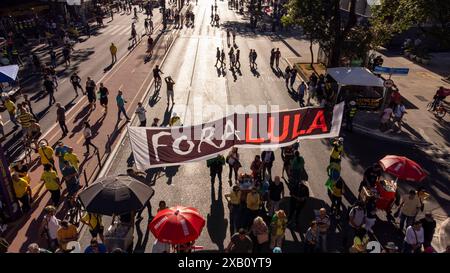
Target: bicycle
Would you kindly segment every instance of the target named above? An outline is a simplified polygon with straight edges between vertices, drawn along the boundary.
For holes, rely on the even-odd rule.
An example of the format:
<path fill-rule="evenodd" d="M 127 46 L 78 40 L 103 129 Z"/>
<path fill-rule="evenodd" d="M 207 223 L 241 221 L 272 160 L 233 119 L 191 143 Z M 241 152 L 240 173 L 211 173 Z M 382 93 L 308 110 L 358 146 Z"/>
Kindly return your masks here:
<path fill-rule="evenodd" d="M 69 197 L 66 201 L 69 208 L 65 216 L 64 215 L 64 220 L 66 220 L 77 227 L 79 227 L 84 211 L 82 204 L 75 193 L 74 195 Z"/>
<path fill-rule="evenodd" d="M 435 116 L 441 119 L 446 115 L 447 111 L 447 110 L 443 104 L 443 102 L 441 101 L 438 102 L 436 106 L 434 106 L 435 102 L 436 101 L 431 101 L 433 102 L 428 103 L 427 108 L 427 110 L 432 112 Z"/>

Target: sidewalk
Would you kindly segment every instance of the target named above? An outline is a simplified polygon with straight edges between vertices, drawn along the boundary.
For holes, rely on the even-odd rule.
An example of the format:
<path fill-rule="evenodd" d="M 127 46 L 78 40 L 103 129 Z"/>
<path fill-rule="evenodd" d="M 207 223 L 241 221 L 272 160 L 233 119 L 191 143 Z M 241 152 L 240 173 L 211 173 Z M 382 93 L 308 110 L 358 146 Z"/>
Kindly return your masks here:
<path fill-rule="evenodd" d="M 124 97 L 127 102 L 126 109 L 130 116 L 134 111 L 139 100 L 143 97 L 151 80 L 151 73 L 147 73 L 151 68 L 165 53 L 165 48 L 160 47 L 154 50 L 153 58 L 145 65 L 143 57 L 147 49 L 146 43 L 139 43 L 132 52 L 119 60 L 108 73 L 97 82 L 102 82 L 109 90 L 108 114 L 104 115 L 102 107 L 97 102 L 97 107 L 94 111 L 90 111 L 85 96 L 72 108 L 66 114 L 66 121 L 69 131 L 68 137 L 62 139 L 65 145 L 71 146 L 80 159 L 80 183 L 86 185 L 94 179 L 101 168 L 102 163 L 117 144 L 117 138 L 127 124 L 123 116 L 121 120 L 117 120 L 117 110 L 115 99 L 118 89 L 124 90 Z M 32 207 L 31 212 L 15 222 L 10 224 L 12 228 L 6 234 L 7 240 L 11 242 L 9 252 L 23 252 L 30 243 L 36 242 L 46 245 L 44 241 L 39 238 L 38 229 L 42 219 L 42 210 L 49 202 L 50 196 L 39 181 L 42 171 L 42 167 L 39 163 L 31 168 L 30 174 L 32 183 L 33 195 L 35 201 Z M 82 157 L 85 150 L 83 146 L 82 125 L 84 121 L 90 121 L 93 134 L 93 142 L 98 148 L 98 154 L 91 154 L 87 157 Z M 42 137 L 48 140 L 50 144 L 55 144 L 61 134 L 59 127 L 53 127 Z M 57 217 L 62 220 L 66 211 L 63 203 L 58 208 Z M 154 34 L 158 33 L 160 27 L 156 27 Z M 35 154 L 32 159 L 38 159 Z M 85 172 L 87 180 L 85 182 L 84 174 Z"/>

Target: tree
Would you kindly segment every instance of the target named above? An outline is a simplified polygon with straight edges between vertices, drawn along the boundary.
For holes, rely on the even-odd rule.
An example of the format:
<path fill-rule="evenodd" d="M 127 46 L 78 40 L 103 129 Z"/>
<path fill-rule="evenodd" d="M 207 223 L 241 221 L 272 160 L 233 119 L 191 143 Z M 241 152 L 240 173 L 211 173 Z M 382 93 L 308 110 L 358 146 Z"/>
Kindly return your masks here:
<path fill-rule="evenodd" d="M 323 16 L 326 12 L 326 7 L 323 1 L 319 0 L 311 0 L 309 1 L 289 1 L 286 7 L 288 11 L 287 15 L 283 16 L 282 21 L 283 25 L 300 25 L 303 29 L 308 38 L 310 45 L 309 49 L 311 54 L 311 67 L 313 67 L 314 59 L 314 55 L 312 47 L 314 43 L 318 43 L 329 38 L 330 38 L 327 32 L 327 26 L 325 18 Z"/>
<path fill-rule="evenodd" d="M 442 47 L 446 48 L 450 48 L 450 1 L 434 0 L 381 0 L 381 5 L 373 7 L 371 22 L 373 28 L 375 40 L 378 45 L 382 45 L 389 41 L 395 35 L 405 31 L 414 26 L 418 27 L 424 34 L 435 38 L 440 42 Z"/>
<path fill-rule="evenodd" d="M 328 58 L 327 66 L 340 66 L 341 55 L 345 55 L 344 46 L 354 34 L 355 31 L 361 31 L 361 28 L 356 28 L 357 23 L 357 19 L 355 11 L 356 4 L 356 0 L 350 0 L 349 15 L 344 27 L 341 17 L 340 0 L 289 0 L 287 7 L 288 12 L 283 19 L 283 24 L 300 24 L 309 38 L 311 52 L 313 42 L 318 42 Z M 366 42 L 368 39 L 364 39 Z"/>

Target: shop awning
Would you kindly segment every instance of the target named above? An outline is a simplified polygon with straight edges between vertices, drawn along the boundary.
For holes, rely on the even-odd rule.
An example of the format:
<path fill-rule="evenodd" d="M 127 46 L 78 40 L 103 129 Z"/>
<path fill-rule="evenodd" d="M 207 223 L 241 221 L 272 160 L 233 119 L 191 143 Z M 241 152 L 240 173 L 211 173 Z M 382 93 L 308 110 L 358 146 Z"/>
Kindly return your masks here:
<path fill-rule="evenodd" d="M 327 74 L 337 81 L 338 85 L 344 85 L 365 86 L 370 86 L 383 87 L 383 80 L 370 72 L 367 68 L 359 67 L 339 67 L 335 68 L 327 68 Z"/>

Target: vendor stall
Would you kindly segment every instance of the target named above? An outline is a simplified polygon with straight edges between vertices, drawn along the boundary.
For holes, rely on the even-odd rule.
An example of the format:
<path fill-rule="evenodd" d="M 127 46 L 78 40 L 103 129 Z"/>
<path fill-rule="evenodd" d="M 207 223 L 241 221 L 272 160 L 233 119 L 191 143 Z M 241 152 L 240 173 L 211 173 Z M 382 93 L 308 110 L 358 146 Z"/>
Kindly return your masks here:
<path fill-rule="evenodd" d="M 384 87 L 384 81 L 370 72 L 367 68 L 361 67 L 339 67 L 335 68 L 328 68 L 327 71 L 328 78 L 332 78 L 337 84 L 337 103 L 344 101 L 348 102 L 352 100 L 356 102 L 356 106 L 360 109 L 367 110 L 378 110 L 382 104 L 386 94 Z"/>

